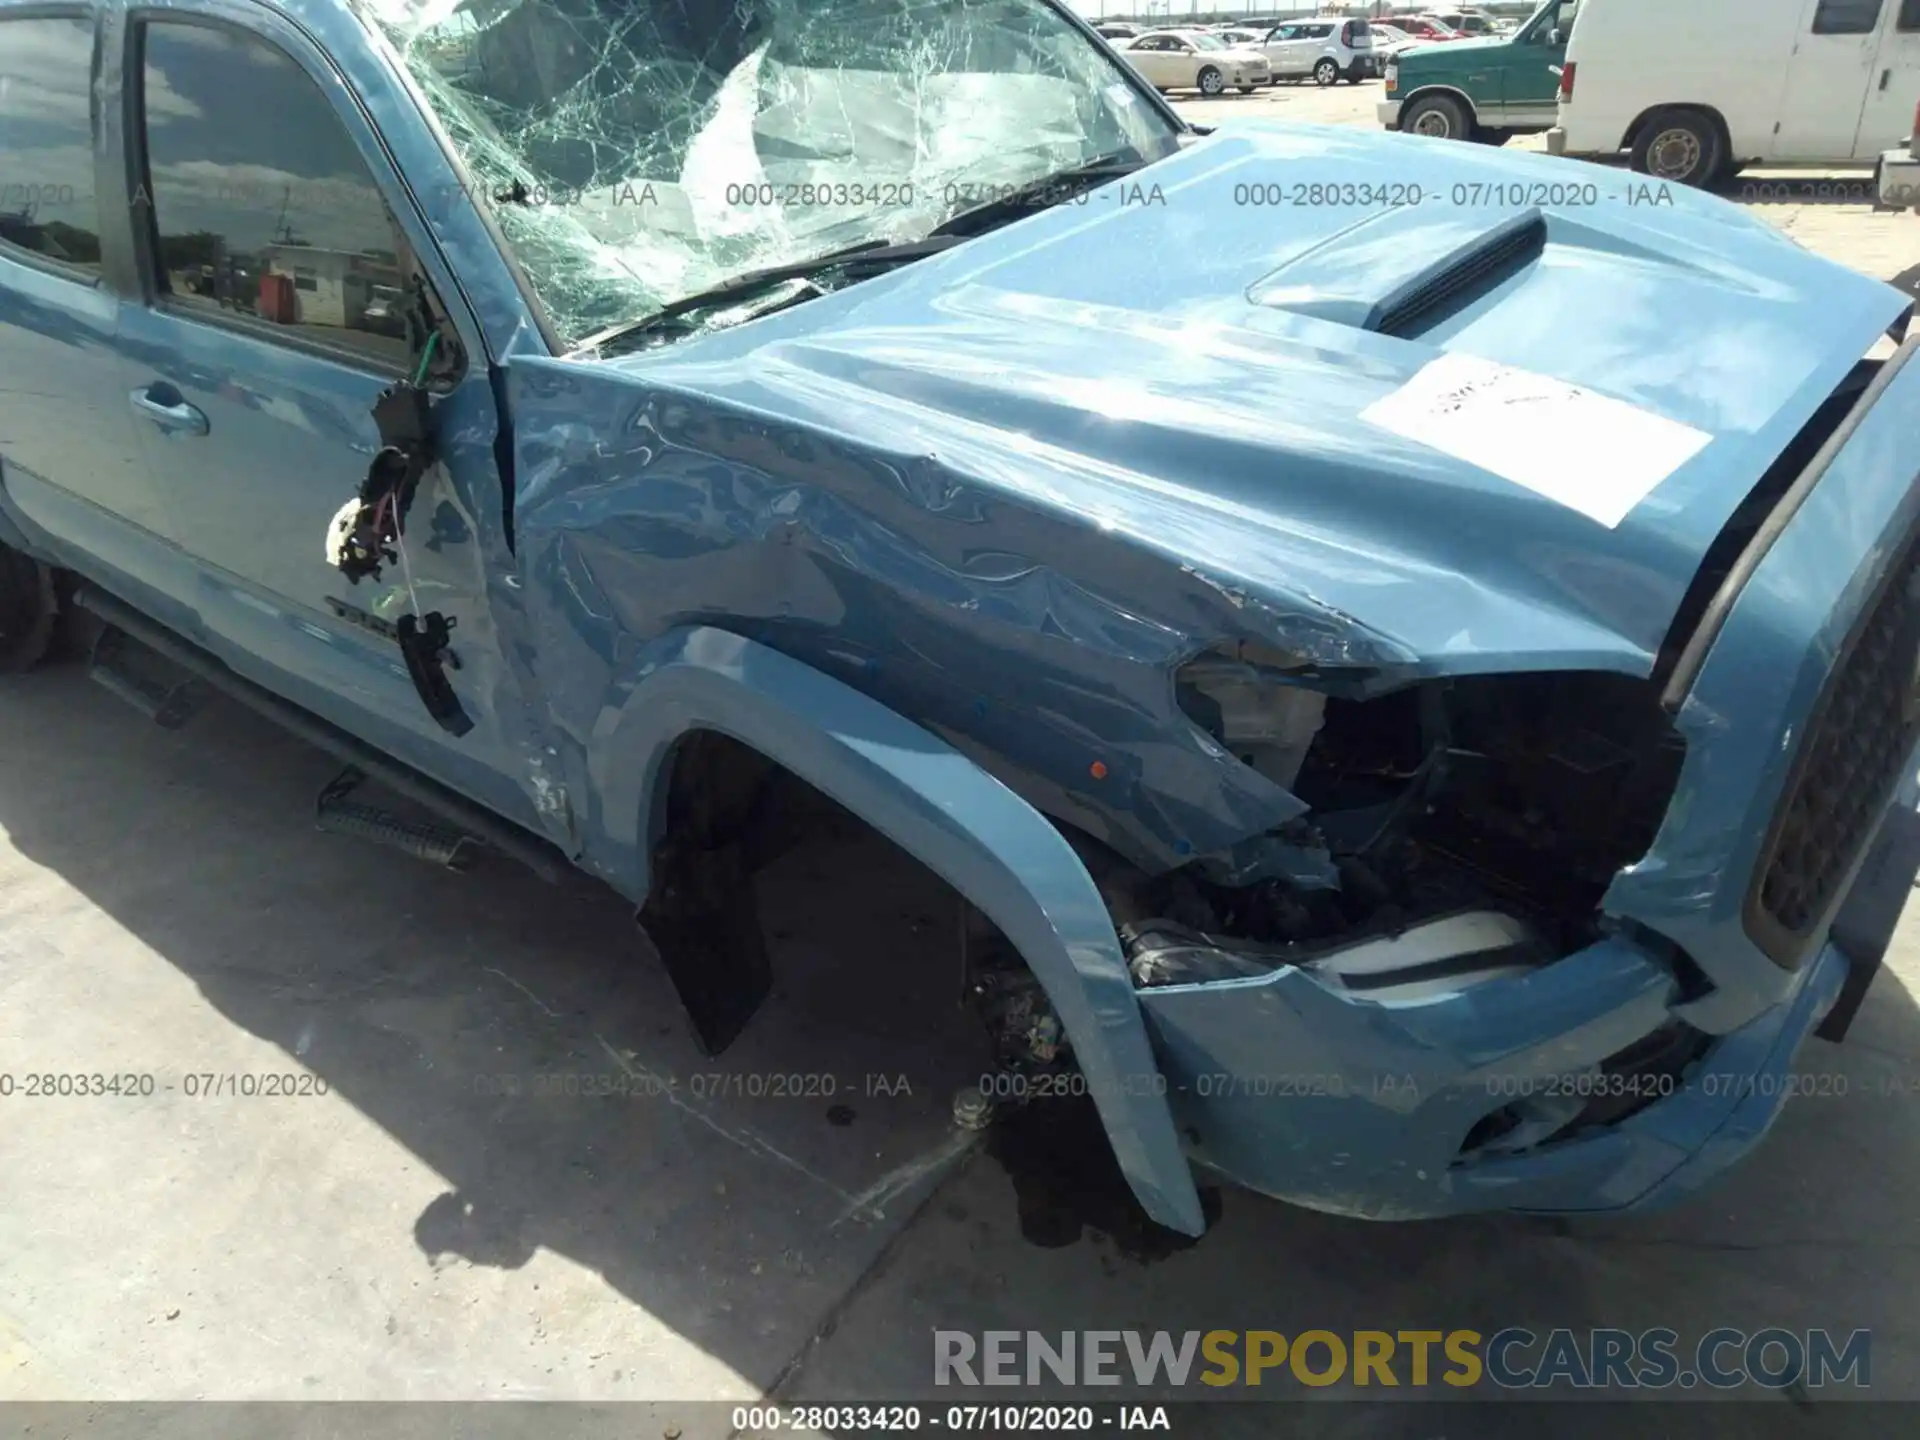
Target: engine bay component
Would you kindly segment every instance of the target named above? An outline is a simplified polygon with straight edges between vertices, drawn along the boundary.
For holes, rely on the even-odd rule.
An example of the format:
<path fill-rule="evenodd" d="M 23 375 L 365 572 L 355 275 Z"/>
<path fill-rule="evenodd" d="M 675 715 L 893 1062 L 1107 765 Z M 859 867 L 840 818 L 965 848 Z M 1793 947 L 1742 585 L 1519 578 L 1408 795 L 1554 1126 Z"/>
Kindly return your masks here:
<path fill-rule="evenodd" d="M 1358 995 L 1384 1001 L 1427 999 L 1467 983 L 1544 964 L 1599 937 L 1601 899 L 1613 876 L 1649 849 L 1676 783 L 1684 748 L 1652 686 L 1631 677 L 1586 672 L 1472 678 L 1419 684 L 1360 700 L 1306 689 L 1299 673 L 1212 651 L 1179 671 L 1182 708 L 1248 763 L 1310 805 L 1309 814 L 1231 855 L 1205 857 L 1167 877 L 1134 876 L 1116 913 L 1136 985 L 1154 987 L 1253 977 L 1286 965 L 1305 967 Z"/>
<path fill-rule="evenodd" d="M 1490 979 L 1522 974 L 1551 957 L 1551 949 L 1527 922 L 1497 911 L 1475 910 L 1424 920 L 1395 931 L 1356 935 L 1332 943 L 1260 944 L 1199 932 L 1166 920 L 1122 928 L 1135 984 L 1150 987 L 1256 977 L 1284 966 L 1297 966 L 1339 983 L 1346 990 L 1383 1003 L 1426 999 Z"/>
<path fill-rule="evenodd" d="M 1283 788 L 1291 788 L 1324 719 L 1326 696 L 1290 682 L 1288 676 L 1272 666 L 1211 650 L 1180 668 L 1176 681 L 1184 711 L 1243 762 Z"/>

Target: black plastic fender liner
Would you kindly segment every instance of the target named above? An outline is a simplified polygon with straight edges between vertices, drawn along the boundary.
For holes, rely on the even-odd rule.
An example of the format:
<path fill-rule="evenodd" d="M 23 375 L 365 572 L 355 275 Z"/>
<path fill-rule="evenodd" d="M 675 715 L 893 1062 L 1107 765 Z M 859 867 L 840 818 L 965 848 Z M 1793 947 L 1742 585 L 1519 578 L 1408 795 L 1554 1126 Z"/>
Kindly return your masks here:
<path fill-rule="evenodd" d="M 0 545 L 50 564 L 50 558 L 30 541 L 28 537 L 8 512 L 4 486 L 4 475 L 0 475 Z"/>
<path fill-rule="evenodd" d="M 558 883 L 572 866 L 555 846 L 407 766 L 235 672 L 222 661 L 92 584 L 77 589 L 73 603 L 135 638 L 220 691 L 307 742 L 361 770 L 520 863 L 551 883 Z"/>
<path fill-rule="evenodd" d="M 739 1037 L 771 991 L 773 978 L 745 846 L 737 842 L 708 848 L 668 842 L 657 847 L 654 856 L 654 882 L 635 919 L 662 960 L 701 1052 L 710 1059 L 721 1055 Z"/>
<path fill-rule="evenodd" d="M 0 674 L 25 670 L 38 663 L 50 649 L 59 608 L 51 569 L 32 555 L 5 544 L 0 535 Z"/>

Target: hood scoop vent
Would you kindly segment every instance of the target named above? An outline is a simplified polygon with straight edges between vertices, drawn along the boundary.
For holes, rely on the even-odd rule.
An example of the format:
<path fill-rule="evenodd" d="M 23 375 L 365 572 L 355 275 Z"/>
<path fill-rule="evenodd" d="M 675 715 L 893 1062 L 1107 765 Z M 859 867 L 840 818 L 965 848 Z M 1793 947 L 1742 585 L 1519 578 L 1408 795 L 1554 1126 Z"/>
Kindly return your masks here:
<path fill-rule="evenodd" d="M 1539 208 L 1530 209 L 1490 225 L 1465 216 L 1443 221 L 1417 215 L 1410 208 L 1373 217 L 1294 259 L 1253 286 L 1247 296 L 1254 303 L 1349 325 L 1356 328 L 1407 340 L 1427 331 L 1536 262 L 1543 255 L 1548 237 L 1547 221 Z"/>
<path fill-rule="evenodd" d="M 1469 252 L 1451 258 L 1380 303 L 1366 328 L 1401 338 L 1412 338 L 1535 262 L 1544 252 L 1548 230 L 1543 215 L 1536 209 L 1506 223 Z"/>

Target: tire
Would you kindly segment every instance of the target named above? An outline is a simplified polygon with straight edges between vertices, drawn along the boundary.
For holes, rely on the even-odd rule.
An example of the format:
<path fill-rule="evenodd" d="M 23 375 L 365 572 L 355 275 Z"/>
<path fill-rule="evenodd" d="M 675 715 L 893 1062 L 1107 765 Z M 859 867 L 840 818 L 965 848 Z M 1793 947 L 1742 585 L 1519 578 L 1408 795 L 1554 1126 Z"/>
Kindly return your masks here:
<path fill-rule="evenodd" d="M 0 543 L 0 673 L 16 673 L 30 669 L 46 656 L 52 644 L 58 610 L 51 570 L 36 560 Z"/>
<path fill-rule="evenodd" d="M 1696 111 L 1672 109 L 1654 112 L 1640 128 L 1630 154 L 1630 167 L 1635 171 L 1666 182 L 1704 188 L 1722 171 L 1724 146 L 1717 126 L 1705 115 Z"/>
<path fill-rule="evenodd" d="M 1216 66 L 1208 65 L 1199 72 L 1197 79 L 1197 87 L 1204 96 L 1215 97 L 1221 95 L 1226 88 L 1223 74 Z"/>
<path fill-rule="evenodd" d="M 1400 117 L 1401 133 L 1422 135 L 1432 138 L 1464 140 L 1472 135 L 1474 127 L 1472 118 L 1460 101 L 1449 95 L 1437 94 L 1417 98 L 1404 108 Z"/>
<path fill-rule="evenodd" d="M 1313 78 L 1318 85 L 1324 88 L 1333 86 L 1340 77 L 1340 67 L 1332 58 L 1327 57 L 1316 63 L 1313 72 Z"/>

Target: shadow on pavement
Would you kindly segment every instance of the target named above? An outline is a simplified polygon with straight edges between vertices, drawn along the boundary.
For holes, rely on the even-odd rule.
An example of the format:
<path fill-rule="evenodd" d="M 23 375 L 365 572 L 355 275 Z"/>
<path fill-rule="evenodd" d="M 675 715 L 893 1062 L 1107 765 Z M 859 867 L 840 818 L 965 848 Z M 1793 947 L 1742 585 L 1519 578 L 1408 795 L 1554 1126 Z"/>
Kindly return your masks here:
<path fill-rule="evenodd" d="M 1144 1256 L 1090 1226 L 1035 1244 L 1014 1184 L 949 1127 L 949 1099 L 984 1060 L 970 1020 L 960 1012 L 951 899 L 885 845 L 831 837 L 786 859 L 761 882 L 778 974 L 776 997 L 723 1062 L 704 1061 L 687 1039 L 670 991 L 618 898 L 582 877 L 552 888 L 500 861 L 464 878 L 312 829 L 309 806 L 334 765 L 233 707 L 218 703 L 177 736 L 154 729 L 68 667 L 6 683 L 0 699 L 0 826 L 19 855 L 50 871 L 192 983 L 222 1015 L 296 1059 L 446 1181 L 439 1199 L 390 1220 L 421 1254 L 511 1271 L 545 1248 L 593 1271 L 675 1333 L 788 1399 L 929 1399 L 933 1329 L 1368 1330 L 1668 1326 L 1691 1338 L 1717 1326 L 1872 1329 L 1875 1393 L 1917 1395 L 1920 1158 L 1920 1026 L 1903 976 L 1883 972 L 1847 1045 L 1809 1044 L 1799 1070 L 1845 1077 L 1845 1093 L 1795 1100 L 1758 1156 L 1682 1210 L 1636 1218 L 1482 1218 L 1389 1225 L 1344 1220 L 1228 1190 L 1216 1229 L 1196 1246 Z M 1397 1434 L 1415 1418 L 1318 1405 L 1327 1434 Z M 533 1094 L 539 1075 L 620 1076 L 629 1094 Z M 1272 1434 L 1266 1408 L 1221 1404 L 1201 1433 Z M 1894 951 L 1911 976 L 1917 917 L 1910 911 Z M 1302 1386 L 1276 1375 L 1275 1398 L 1300 1399 Z M 28 949 L 11 970 L 60 957 Z"/>

